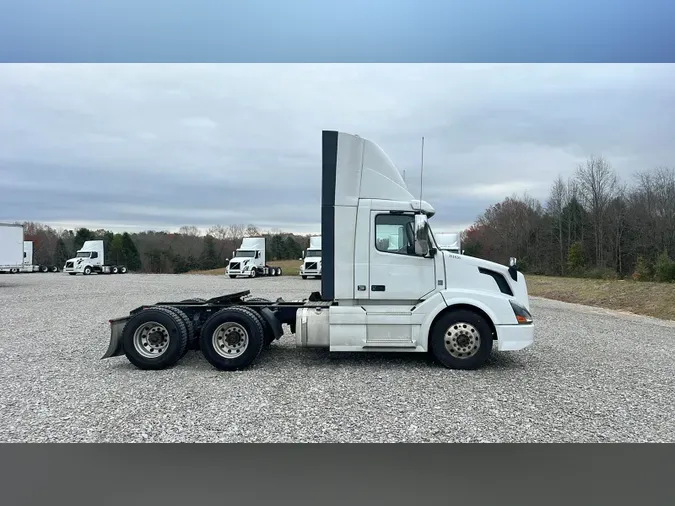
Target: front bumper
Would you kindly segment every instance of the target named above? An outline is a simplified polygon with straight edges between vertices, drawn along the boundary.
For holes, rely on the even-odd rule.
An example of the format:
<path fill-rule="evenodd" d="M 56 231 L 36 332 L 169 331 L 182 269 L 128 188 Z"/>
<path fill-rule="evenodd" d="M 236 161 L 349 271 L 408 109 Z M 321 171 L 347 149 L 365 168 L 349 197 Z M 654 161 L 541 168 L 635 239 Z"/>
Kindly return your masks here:
<path fill-rule="evenodd" d="M 246 271 L 238 270 L 228 270 L 226 271 L 228 275 L 233 276 L 240 276 L 251 277 L 252 269 L 250 270 L 244 270 Z"/>
<path fill-rule="evenodd" d="M 518 325 L 496 325 L 497 339 L 495 342 L 498 351 L 514 351 L 521 350 L 533 344 L 534 340 L 534 324 L 522 324 Z"/>

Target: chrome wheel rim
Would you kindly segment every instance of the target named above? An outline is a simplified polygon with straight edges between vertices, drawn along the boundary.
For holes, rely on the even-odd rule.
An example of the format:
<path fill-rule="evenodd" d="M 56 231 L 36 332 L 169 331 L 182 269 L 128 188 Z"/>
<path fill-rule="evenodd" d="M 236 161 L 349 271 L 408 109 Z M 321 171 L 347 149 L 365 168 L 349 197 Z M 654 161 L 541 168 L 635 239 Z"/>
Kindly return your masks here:
<path fill-rule="evenodd" d="M 170 342 L 170 336 L 166 327 L 156 322 L 152 321 L 141 324 L 134 333 L 133 342 L 135 350 L 142 356 L 146 358 L 157 358 L 164 354 L 167 350 Z"/>
<path fill-rule="evenodd" d="M 459 322 L 451 325 L 447 330 L 444 337 L 444 344 L 446 349 L 451 356 L 460 359 L 466 359 L 475 355 L 479 350 L 481 342 L 480 334 L 474 326 L 465 322 Z"/>
<path fill-rule="evenodd" d="M 248 332 L 241 324 L 233 322 L 226 322 L 217 327 L 213 334 L 212 341 L 212 345 L 215 351 L 221 356 L 228 359 L 233 359 L 242 355 L 246 350 L 248 346 L 249 340 Z"/>

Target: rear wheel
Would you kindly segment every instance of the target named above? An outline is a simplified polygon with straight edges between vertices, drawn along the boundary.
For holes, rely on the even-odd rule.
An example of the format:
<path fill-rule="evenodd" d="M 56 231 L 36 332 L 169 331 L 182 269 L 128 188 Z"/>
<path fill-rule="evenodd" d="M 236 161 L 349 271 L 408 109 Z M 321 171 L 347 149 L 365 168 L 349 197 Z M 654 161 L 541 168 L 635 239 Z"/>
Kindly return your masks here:
<path fill-rule="evenodd" d="M 113 274 L 117 274 L 119 272 L 119 268 L 117 266 L 113 266 L 111 270 L 112 275 Z"/>
<path fill-rule="evenodd" d="M 125 266 L 121 266 L 119 270 L 120 273 L 122 274 L 126 274 L 128 271 L 126 267 Z"/>
<path fill-rule="evenodd" d="M 276 275 L 278 276 L 282 276 L 282 269 L 279 267 L 277 267 L 276 270 Z"/>
<path fill-rule="evenodd" d="M 51 272 L 54 272 L 52 273 L 58 272 L 59 269 L 57 269 L 59 268 L 55 266 L 51 268 Z"/>
<path fill-rule="evenodd" d="M 430 349 L 435 359 L 447 368 L 456 369 L 477 369 L 485 363 L 491 353 L 493 345 L 493 337 L 491 327 L 485 319 L 476 313 L 466 310 L 456 310 L 443 315 L 433 328 L 430 338 Z"/>
<path fill-rule="evenodd" d="M 41 266 L 40 269 L 40 270 L 42 273 L 46 273 L 49 272 L 49 268 L 45 266 Z"/>
<path fill-rule="evenodd" d="M 247 367 L 257 358 L 261 351 L 264 343 L 264 330 L 259 320 L 251 314 L 249 309 L 238 306 L 233 306 L 219 311 L 210 317 L 201 329 L 200 338 L 200 347 L 204 356 L 215 368 L 225 371 L 238 370 Z"/>
<path fill-rule="evenodd" d="M 188 331 L 183 321 L 175 312 L 163 307 L 154 307 L 143 310 L 129 320 L 124 329 L 122 338 L 126 357 L 134 365 L 140 369 L 149 370 L 165 369 L 176 364 L 183 355 L 188 341 Z"/>

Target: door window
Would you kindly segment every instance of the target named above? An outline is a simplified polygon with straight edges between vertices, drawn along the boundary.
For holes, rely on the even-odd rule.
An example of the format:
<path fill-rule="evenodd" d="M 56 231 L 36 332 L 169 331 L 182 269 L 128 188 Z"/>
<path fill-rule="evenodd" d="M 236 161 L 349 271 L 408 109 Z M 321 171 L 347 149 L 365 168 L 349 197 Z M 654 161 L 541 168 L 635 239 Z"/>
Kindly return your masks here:
<path fill-rule="evenodd" d="M 381 214 L 376 216 L 375 221 L 375 245 L 377 250 L 382 252 L 416 256 L 414 242 L 414 215 L 410 214 Z"/>

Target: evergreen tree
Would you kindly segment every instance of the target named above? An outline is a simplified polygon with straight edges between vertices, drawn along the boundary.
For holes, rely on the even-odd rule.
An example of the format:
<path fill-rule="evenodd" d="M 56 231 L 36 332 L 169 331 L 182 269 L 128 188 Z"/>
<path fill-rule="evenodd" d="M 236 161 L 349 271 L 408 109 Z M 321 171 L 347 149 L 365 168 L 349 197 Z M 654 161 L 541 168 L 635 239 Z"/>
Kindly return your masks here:
<path fill-rule="evenodd" d="M 122 241 L 123 251 L 124 257 L 126 261 L 126 267 L 130 270 L 136 271 L 141 269 L 142 265 L 139 253 L 134 242 L 131 237 L 126 231 L 122 235 Z"/>

